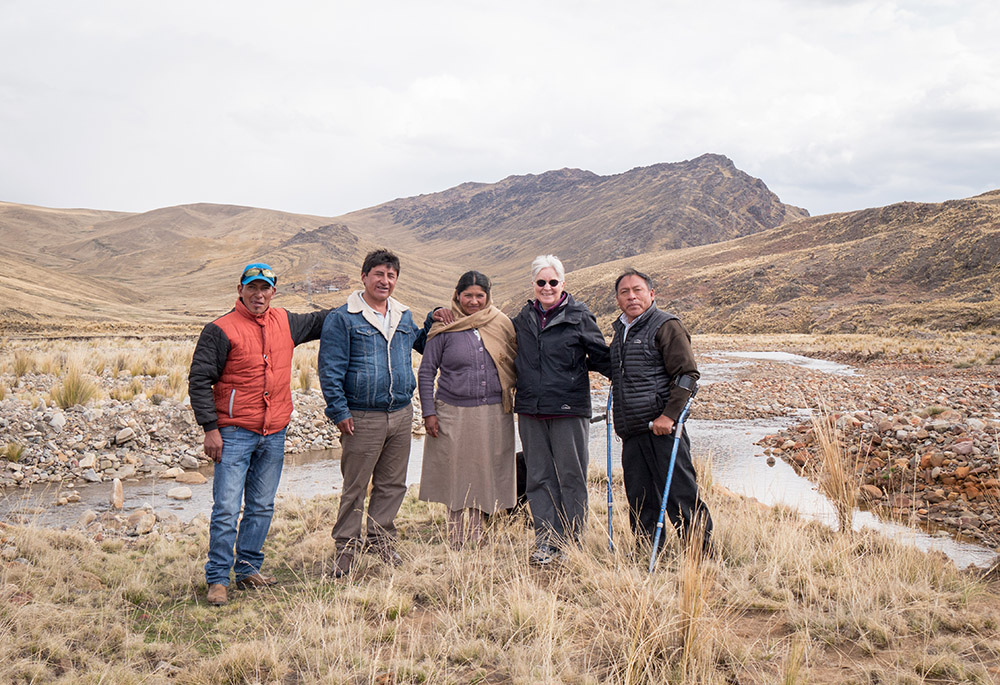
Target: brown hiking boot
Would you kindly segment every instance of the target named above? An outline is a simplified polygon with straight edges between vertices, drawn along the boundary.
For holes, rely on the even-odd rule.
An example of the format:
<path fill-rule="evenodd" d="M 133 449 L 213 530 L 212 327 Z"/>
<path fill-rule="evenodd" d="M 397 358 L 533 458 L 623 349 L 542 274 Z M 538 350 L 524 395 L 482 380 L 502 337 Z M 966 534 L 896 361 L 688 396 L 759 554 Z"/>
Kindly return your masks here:
<path fill-rule="evenodd" d="M 209 584 L 206 599 L 209 604 L 217 606 L 228 604 L 227 587 L 221 584 L 213 583 L 214 584 Z"/>
<path fill-rule="evenodd" d="M 346 549 L 338 553 L 334 563 L 334 578 L 341 578 L 350 574 L 353 569 L 354 555 L 353 551 Z"/>

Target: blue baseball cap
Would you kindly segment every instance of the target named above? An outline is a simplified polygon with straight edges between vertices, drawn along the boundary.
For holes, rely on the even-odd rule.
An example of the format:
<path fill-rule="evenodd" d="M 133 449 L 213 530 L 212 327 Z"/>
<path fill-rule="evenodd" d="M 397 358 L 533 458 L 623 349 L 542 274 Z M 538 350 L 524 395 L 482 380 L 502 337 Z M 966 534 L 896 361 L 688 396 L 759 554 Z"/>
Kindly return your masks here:
<path fill-rule="evenodd" d="M 243 271 L 240 281 L 241 285 L 245 285 L 255 280 L 261 280 L 267 283 L 272 287 L 276 287 L 276 275 L 269 265 L 262 263 L 253 263 L 247 265 Z"/>

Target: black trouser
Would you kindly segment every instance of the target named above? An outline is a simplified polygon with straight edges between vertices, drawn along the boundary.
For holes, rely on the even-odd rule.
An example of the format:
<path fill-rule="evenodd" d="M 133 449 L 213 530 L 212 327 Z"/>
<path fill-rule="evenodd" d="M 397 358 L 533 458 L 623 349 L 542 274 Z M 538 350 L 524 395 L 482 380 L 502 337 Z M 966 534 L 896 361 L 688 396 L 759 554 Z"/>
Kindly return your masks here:
<path fill-rule="evenodd" d="M 649 431 L 623 440 L 622 461 L 626 494 L 629 504 L 630 524 L 639 544 L 650 543 L 655 533 L 674 440 L 674 436 L 658 436 Z M 685 535 L 695 524 L 703 526 L 703 548 L 707 552 L 713 524 L 708 508 L 699 497 L 695 472 L 690 455 L 690 443 L 686 430 L 679 443 L 666 510 L 669 520 L 683 540 Z M 666 541 L 661 539 L 661 550 Z"/>

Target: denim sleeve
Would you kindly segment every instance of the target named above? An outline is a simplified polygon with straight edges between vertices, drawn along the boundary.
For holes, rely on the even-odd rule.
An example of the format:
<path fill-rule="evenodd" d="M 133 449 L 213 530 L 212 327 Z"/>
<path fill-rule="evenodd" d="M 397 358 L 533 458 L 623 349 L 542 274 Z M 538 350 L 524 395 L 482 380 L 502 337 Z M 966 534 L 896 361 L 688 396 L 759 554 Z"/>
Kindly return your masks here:
<path fill-rule="evenodd" d="M 318 359 L 318 372 L 319 382 L 327 405 L 325 412 L 328 418 L 336 424 L 351 417 L 344 386 L 350 355 L 350 327 L 345 313 L 336 309 L 326 317 L 322 329 Z"/>

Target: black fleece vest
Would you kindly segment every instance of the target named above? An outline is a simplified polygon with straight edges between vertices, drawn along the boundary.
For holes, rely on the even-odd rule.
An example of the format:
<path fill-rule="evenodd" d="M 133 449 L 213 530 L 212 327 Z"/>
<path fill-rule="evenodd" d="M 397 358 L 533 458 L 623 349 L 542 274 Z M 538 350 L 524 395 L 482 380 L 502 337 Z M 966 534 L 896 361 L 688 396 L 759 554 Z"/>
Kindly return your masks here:
<path fill-rule="evenodd" d="M 662 356 L 656 344 L 655 335 L 663 324 L 678 317 L 658 309 L 654 303 L 641 320 L 629 329 L 627 339 L 623 342 L 624 323 L 617 319 L 613 325 L 615 333 L 611 346 L 613 409 L 614 430 L 620 437 L 625 438 L 647 431 L 649 422 L 660 416 L 669 398 L 672 378 L 665 369 Z"/>

